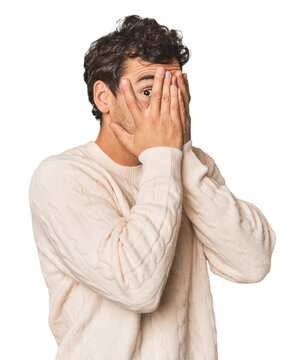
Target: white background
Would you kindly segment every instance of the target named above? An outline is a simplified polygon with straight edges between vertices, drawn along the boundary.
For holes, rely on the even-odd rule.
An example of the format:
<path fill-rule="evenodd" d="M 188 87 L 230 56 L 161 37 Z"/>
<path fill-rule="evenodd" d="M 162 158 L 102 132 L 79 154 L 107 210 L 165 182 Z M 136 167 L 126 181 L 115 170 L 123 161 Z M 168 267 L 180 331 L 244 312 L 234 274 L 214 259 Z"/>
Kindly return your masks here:
<path fill-rule="evenodd" d="M 191 102 L 192 132 L 193 145 L 201 148 L 212 156 L 218 165 L 230 189 L 237 197 L 251 202 L 261 209 L 277 234 L 277 243 L 273 254 L 271 271 L 262 282 L 251 284 L 236 284 L 210 273 L 217 327 L 219 355 L 220 360 L 244 360 L 305 359 L 304 338 L 304 274 L 304 194 L 305 50 L 305 14 L 303 1 L 242 0 L 236 1 L 167 2 L 163 1 L 82 1 L 19 1 L 1 2 L 1 108 L 1 245 L 1 359 L 55 360 L 57 345 L 48 326 L 48 292 L 42 276 L 32 232 L 28 195 L 30 177 L 40 161 L 47 156 L 61 152 L 68 148 L 96 139 L 100 126 L 92 114 L 83 75 L 83 58 L 91 42 L 115 29 L 115 22 L 125 16 L 134 14 L 155 18 L 160 24 L 182 31 L 184 42 L 192 52 L 191 58 L 182 70 L 188 73 L 192 98 Z"/>

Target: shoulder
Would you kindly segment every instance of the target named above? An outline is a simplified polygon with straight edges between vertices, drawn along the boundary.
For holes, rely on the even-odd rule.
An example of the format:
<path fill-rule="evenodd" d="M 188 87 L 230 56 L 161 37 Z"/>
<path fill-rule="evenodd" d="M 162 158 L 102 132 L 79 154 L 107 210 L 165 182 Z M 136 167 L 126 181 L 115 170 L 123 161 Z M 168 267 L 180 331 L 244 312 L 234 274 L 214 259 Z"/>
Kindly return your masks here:
<path fill-rule="evenodd" d="M 65 149 L 66 150 L 50 155 L 42 159 L 35 169 L 32 175 L 32 179 L 40 177 L 47 176 L 56 177 L 51 174 L 56 174 L 59 179 L 65 176 L 71 176 L 76 173 L 83 174 L 87 173 L 92 175 L 98 164 L 96 164 L 89 151 L 89 142 Z"/>
<path fill-rule="evenodd" d="M 29 187 L 29 200 L 31 205 L 42 206 L 46 203 L 49 205 L 58 200 L 64 201 L 76 187 L 74 167 L 67 161 L 56 155 L 52 155 L 42 160 L 37 167 L 31 177 Z"/>
<path fill-rule="evenodd" d="M 97 190 L 102 191 L 102 188 L 109 187 L 106 174 L 96 170 L 97 167 L 95 162 L 88 156 L 86 149 L 86 145 L 79 145 L 56 154 L 45 157 L 38 165 L 31 176 L 29 190 L 30 198 L 36 191 L 47 196 L 62 194 L 65 198 L 73 193 L 79 192 L 86 193 Z"/>
<path fill-rule="evenodd" d="M 65 177 L 70 176 L 73 174 L 78 155 L 78 150 L 81 146 L 76 146 L 76 147 L 65 150 L 59 153 L 53 154 L 43 158 L 35 169 L 32 175 L 30 183 L 32 184 L 40 181 L 44 181 L 54 179 L 61 179 Z"/>

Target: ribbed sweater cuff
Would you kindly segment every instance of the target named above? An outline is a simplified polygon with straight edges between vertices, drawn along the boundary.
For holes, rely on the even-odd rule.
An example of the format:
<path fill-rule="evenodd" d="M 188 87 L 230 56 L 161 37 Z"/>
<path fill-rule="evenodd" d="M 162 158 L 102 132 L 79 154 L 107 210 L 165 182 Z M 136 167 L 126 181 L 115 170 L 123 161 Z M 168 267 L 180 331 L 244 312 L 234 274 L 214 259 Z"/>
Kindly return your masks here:
<path fill-rule="evenodd" d="M 145 149 L 138 157 L 138 158 L 143 165 L 143 170 L 142 175 L 141 182 L 148 180 L 157 176 L 173 176 L 177 180 L 181 179 L 181 171 L 182 151 L 173 147 L 169 147 L 164 146 L 160 147 L 153 147 Z"/>

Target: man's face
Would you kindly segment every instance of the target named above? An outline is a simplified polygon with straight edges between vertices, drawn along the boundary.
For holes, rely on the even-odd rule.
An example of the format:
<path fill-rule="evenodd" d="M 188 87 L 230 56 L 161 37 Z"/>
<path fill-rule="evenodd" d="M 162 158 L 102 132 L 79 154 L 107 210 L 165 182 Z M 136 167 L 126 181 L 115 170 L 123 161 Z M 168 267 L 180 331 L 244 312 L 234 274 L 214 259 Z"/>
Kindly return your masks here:
<path fill-rule="evenodd" d="M 151 92 L 153 85 L 153 79 L 155 72 L 158 67 L 163 67 L 168 70 L 173 74 L 178 70 L 182 70 L 176 58 L 171 63 L 167 64 L 152 63 L 146 62 L 139 58 L 128 58 L 126 61 L 126 68 L 125 72 L 121 78 L 119 85 L 120 87 L 117 93 L 117 98 L 111 95 L 110 110 L 109 114 L 112 121 L 117 122 L 127 131 L 133 135 L 135 126 L 133 118 L 125 102 L 124 95 L 121 88 L 121 82 L 123 77 L 128 78 L 133 88 L 134 93 L 140 108 L 145 109 L 149 108 Z"/>

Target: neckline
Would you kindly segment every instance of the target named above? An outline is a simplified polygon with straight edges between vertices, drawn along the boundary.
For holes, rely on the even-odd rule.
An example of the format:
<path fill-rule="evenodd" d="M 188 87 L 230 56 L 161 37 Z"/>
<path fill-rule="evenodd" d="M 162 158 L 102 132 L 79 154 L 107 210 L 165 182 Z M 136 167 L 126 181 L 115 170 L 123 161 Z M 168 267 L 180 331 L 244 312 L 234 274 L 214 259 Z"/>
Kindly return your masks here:
<path fill-rule="evenodd" d="M 99 146 L 95 141 L 92 140 L 88 142 L 87 141 L 86 145 L 93 158 L 107 170 L 111 173 L 119 176 L 124 178 L 130 182 L 137 183 L 142 175 L 142 170 L 143 164 L 132 166 L 128 166 L 122 165 L 116 162 L 107 155 Z"/>

